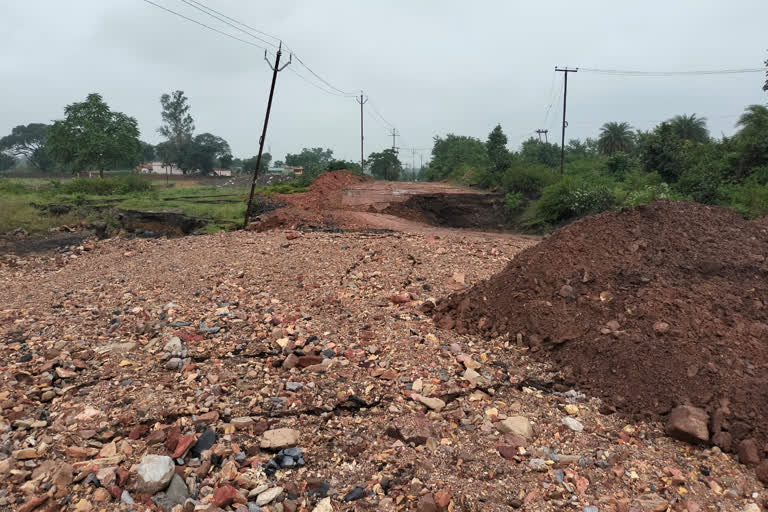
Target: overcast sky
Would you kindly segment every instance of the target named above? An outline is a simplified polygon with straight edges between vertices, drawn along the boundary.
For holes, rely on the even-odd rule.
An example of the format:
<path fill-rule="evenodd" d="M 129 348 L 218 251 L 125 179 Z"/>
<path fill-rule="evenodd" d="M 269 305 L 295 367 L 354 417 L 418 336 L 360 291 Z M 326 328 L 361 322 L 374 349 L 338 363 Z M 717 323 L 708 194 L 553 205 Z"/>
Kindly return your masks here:
<path fill-rule="evenodd" d="M 399 147 L 431 148 L 433 135 L 453 133 L 483 138 L 500 122 L 513 150 L 537 128 L 546 128 L 559 141 L 562 75 L 553 71 L 555 65 L 657 71 L 746 68 L 761 68 L 768 46 L 764 25 L 768 15 L 767 0 L 647 0 L 640 2 L 597 0 L 550 0 L 546 2 L 429 0 L 384 2 L 328 0 L 201 0 L 208 6 L 284 40 L 311 69 L 340 90 L 356 92 L 363 89 L 379 112 L 400 131 Z M 0 0 L 0 137 L 15 125 L 61 119 L 65 104 L 83 100 L 89 92 L 100 92 L 112 108 L 137 117 L 144 141 L 159 143 L 160 95 L 180 88 L 187 93 L 198 133 L 211 132 L 228 140 L 235 156 L 246 157 L 257 153 L 271 75 L 262 50 L 209 31 L 139 0 Z M 569 76 L 567 139 L 594 136 L 605 121 L 626 121 L 644 130 L 678 113 L 693 113 L 707 117 L 713 135 L 732 134 L 737 117 L 746 105 L 766 102 L 760 74 L 680 77 L 617 77 L 581 72 Z M 287 70 L 279 75 L 267 142 L 277 160 L 304 147 L 331 147 L 339 158 L 359 160 L 359 107 L 353 99 L 327 94 Z M 386 124 L 366 111 L 366 155 L 392 145 Z M 177 0 L 153 1 L 259 45 L 265 44 L 232 29 Z M 290 67 L 322 87 L 296 60 Z M 402 158 L 410 163 L 411 152 L 404 150 Z"/>

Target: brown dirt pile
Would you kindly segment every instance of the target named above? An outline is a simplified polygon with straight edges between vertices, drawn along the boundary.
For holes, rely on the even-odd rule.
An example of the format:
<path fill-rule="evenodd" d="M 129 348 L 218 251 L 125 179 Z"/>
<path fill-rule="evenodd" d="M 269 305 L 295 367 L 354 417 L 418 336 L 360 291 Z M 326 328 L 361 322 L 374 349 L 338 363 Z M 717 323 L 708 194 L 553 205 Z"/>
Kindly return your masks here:
<path fill-rule="evenodd" d="M 438 302 L 434 315 L 440 327 L 493 336 L 508 333 L 530 347 L 535 356 L 553 362 L 563 373 L 566 383 L 601 397 L 622 412 L 657 419 L 679 404 L 691 404 L 711 413 L 711 435 L 721 432 L 715 442 L 758 438 L 761 448 L 768 439 L 768 286 L 768 231 L 765 224 L 747 221 L 731 211 L 682 202 L 662 201 L 630 211 L 606 213 L 573 223 L 517 256 L 504 271 L 466 291 Z"/>
<path fill-rule="evenodd" d="M 342 200 L 343 190 L 347 187 L 362 181 L 366 178 L 357 175 L 348 170 L 339 170 L 324 173 L 319 176 L 312 184 L 309 188 L 308 192 L 304 193 L 281 196 L 285 201 L 294 206 L 315 210 L 337 209 L 342 207 Z"/>

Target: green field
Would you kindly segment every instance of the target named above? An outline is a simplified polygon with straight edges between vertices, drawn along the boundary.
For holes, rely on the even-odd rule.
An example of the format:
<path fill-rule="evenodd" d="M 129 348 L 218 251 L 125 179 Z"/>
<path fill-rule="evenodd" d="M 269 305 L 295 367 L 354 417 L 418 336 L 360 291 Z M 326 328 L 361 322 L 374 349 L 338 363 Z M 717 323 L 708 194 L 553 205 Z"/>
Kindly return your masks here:
<path fill-rule="evenodd" d="M 32 233 L 43 232 L 64 225 L 69 225 L 84 221 L 104 220 L 108 222 L 116 209 L 125 210 L 179 213 L 206 221 L 206 226 L 199 232 L 210 232 L 235 229 L 242 221 L 245 211 L 248 191 L 248 187 L 232 187 L 211 185 L 209 180 L 201 182 L 187 179 L 171 180 L 167 186 L 164 180 L 152 180 L 137 176 L 119 176 L 102 179 L 96 178 L 77 178 L 61 180 L 37 178 L 0 178 L 0 234 L 20 228 Z M 305 191 L 302 187 L 286 184 L 269 187 L 257 187 L 257 202 L 274 193 L 292 193 Z"/>

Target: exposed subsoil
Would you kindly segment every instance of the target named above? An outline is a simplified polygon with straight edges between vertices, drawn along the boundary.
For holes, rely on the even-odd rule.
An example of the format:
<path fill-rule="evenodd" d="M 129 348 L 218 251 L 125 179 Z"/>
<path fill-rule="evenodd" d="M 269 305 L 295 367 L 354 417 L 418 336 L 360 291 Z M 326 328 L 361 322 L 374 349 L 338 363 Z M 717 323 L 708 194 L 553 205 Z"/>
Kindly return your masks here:
<path fill-rule="evenodd" d="M 657 420 L 681 403 L 697 406 L 713 414 L 712 435 L 727 431 L 718 438 L 736 442 L 753 436 L 761 449 L 768 440 L 768 263 L 768 231 L 764 223 L 748 221 L 728 210 L 683 202 L 660 201 L 631 211 L 606 213 L 575 222 L 518 255 L 499 275 L 439 302 L 434 317 L 438 325 L 464 333 L 479 334 L 490 337 L 507 334 L 522 341 L 538 359 L 549 361 L 561 369 L 566 383 L 604 399 L 622 412 Z"/>
<path fill-rule="evenodd" d="M 321 174 L 306 193 L 277 196 L 285 207 L 257 218 L 250 229 L 258 231 L 279 228 L 301 229 L 306 225 L 354 229 L 384 229 L 438 235 L 449 234 L 456 229 L 483 232 L 497 232 L 503 229 L 504 221 L 502 204 L 503 198 L 498 195 L 442 183 L 390 182 L 373 180 L 343 170 Z"/>

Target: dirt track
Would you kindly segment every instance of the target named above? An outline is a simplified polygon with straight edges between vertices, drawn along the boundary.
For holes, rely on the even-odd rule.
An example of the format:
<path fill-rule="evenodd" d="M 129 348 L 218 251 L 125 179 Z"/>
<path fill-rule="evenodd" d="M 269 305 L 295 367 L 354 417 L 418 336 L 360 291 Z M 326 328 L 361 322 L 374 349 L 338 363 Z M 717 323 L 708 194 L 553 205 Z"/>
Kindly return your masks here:
<path fill-rule="evenodd" d="M 322 175 L 312 186 L 308 193 L 279 196 L 288 206 L 261 217 L 257 230 L 287 227 L 314 227 L 360 229 L 385 229 L 410 233 L 443 236 L 456 233 L 472 237 L 510 238 L 520 236 L 503 232 L 502 225 L 501 196 L 484 191 L 442 183 L 387 182 L 360 178 L 342 170 Z"/>

